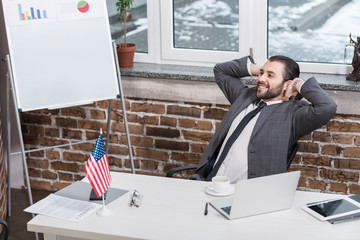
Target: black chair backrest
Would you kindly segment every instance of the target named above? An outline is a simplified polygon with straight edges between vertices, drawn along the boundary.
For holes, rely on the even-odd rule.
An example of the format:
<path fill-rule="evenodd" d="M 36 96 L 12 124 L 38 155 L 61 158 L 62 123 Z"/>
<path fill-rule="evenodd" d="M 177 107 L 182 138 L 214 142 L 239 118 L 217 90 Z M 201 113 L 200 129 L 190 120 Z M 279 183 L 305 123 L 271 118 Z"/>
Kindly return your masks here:
<path fill-rule="evenodd" d="M 3 231 L 4 230 L 5 231 L 4 240 L 7 240 L 8 238 L 8 232 L 9 228 L 8 230 L 8 225 L 6 221 L 1 219 L 0 220 L 0 225 L 1 223 L 4 227 Z"/>

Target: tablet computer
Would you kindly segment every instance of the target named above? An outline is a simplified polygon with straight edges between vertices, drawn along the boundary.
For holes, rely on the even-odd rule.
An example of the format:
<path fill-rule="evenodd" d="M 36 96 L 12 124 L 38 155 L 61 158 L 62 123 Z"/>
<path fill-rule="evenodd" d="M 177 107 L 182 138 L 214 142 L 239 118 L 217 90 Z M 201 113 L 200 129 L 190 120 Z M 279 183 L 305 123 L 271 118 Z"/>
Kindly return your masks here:
<path fill-rule="evenodd" d="M 303 207 L 303 211 L 304 210 L 313 216 L 322 221 L 330 220 L 331 219 L 345 216 L 357 213 L 360 213 L 360 203 L 349 198 L 342 198 L 340 199 L 334 199 L 323 201 L 312 203 L 310 203 Z"/>

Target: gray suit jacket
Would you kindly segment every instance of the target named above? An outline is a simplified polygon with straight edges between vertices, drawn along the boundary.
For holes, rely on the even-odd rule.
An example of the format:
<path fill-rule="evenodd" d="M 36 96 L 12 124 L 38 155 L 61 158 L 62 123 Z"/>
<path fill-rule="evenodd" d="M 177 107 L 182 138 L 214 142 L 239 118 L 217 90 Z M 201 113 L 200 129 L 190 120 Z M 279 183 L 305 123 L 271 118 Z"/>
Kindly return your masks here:
<path fill-rule="evenodd" d="M 262 110 L 253 130 L 248 147 L 248 178 L 251 178 L 286 172 L 291 163 L 290 156 L 299 139 L 325 124 L 336 114 L 336 104 L 325 92 L 319 85 L 313 76 L 305 82 L 301 88 L 301 93 L 310 103 L 304 101 L 291 99 L 290 101 L 267 106 Z M 218 156 L 214 152 L 219 151 L 223 141 L 233 121 L 239 113 L 251 103 L 257 100 L 256 93 L 256 87 L 250 88 L 239 79 L 249 75 L 247 69 L 247 56 L 233 61 L 218 64 L 214 67 L 214 71 L 216 82 L 221 89 L 228 100 L 232 105 L 216 131 L 202 157 L 198 165 L 195 174 L 190 178 L 205 180 L 210 172 L 207 164 L 211 157 Z"/>

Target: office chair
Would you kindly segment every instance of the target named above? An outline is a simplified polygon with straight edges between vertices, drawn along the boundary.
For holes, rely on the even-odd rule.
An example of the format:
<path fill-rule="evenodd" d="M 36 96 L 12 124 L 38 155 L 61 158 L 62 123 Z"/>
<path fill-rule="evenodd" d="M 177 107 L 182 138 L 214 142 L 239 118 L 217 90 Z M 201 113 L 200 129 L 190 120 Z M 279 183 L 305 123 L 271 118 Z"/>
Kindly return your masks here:
<path fill-rule="evenodd" d="M 4 239 L 5 240 L 9 239 L 8 238 L 8 231 L 9 231 L 7 222 L 5 220 L 1 219 L 0 220 L 0 225 L 1 223 L 4 227 L 3 230 L 5 230 Z"/>
<path fill-rule="evenodd" d="M 173 168 L 168 171 L 166 175 L 166 177 L 171 177 L 177 172 L 192 169 L 196 169 L 197 167 L 197 165 L 192 164 L 190 165 L 182 166 Z M 298 148 L 298 143 L 296 143 L 292 149 L 288 154 L 287 168 L 288 170 L 292 162 L 296 155 Z"/>

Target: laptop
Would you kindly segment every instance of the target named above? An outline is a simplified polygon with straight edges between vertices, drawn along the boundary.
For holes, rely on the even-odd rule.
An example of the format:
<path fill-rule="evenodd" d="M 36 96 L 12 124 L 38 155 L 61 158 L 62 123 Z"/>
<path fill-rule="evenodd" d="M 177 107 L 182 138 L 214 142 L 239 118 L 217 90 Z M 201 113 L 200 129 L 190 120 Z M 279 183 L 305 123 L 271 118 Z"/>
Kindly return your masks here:
<path fill-rule="evenodd" d="M 272 212 L 288 209 L 292 207 L 293 202 L 300 175 L 300 171 L 290 172 L 261 177 L 236 182 L 234 193 L 232 198 L 226 198 L 210 201 L 210 205 L 213 207 L 229 220 L 257 215 Z"/>

